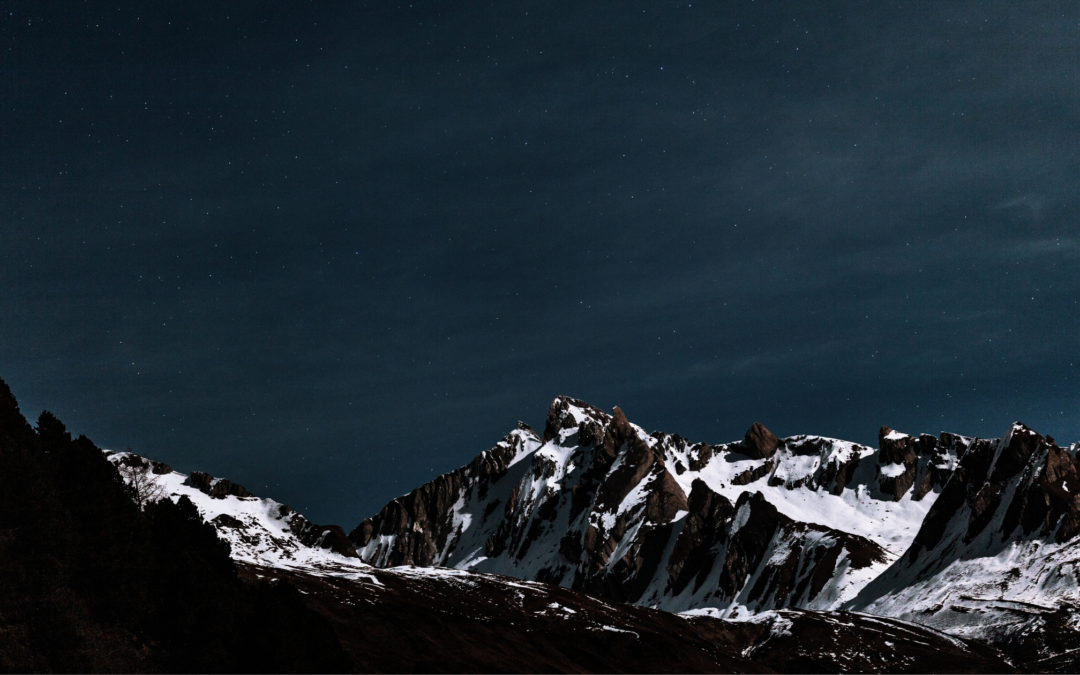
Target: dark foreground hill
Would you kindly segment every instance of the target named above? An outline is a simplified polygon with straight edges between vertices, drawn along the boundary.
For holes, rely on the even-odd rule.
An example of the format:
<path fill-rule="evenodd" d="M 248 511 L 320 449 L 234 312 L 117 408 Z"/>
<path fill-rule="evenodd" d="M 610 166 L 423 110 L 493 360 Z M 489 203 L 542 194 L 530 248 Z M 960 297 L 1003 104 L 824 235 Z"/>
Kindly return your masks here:
<path fill-rule="evenodd" d="M 244 583 L 239 579 L 228 548 L 188 500 L 162 500 L 139 510 L 129 487 L 87 437 L 72 439 L 62 423 L 48 412 L 41 413 L 36 430 L 25 421 L 7 385 L 0 381 L 0 670 L 12 672 L 192 672 L 343 671 L 351 666 L 327 621 L 304 605 L 301 594 L 288 584 Z"/>
<path fill-rule="evenodd" d="M 832 613 L 792 610 L 766 614 L 747 622 L 731 622 L 704 615 L 687 617 L 617 602 L 612 602 L 550 584 L 523 582 L 496 575 L 418 568 L 374 569 L 357 579 L 254 566 L 242 566 L 242 576 L 286 579 L 300 590 L 310 605 L 329 619 L 358 670 L 373 672 L 770 672 L 793 673 L 820 672 L 900 673 L 946 672 L 969 673 L 1016 672 L 995 649 L 975 642 L 958 640 L 918 625 L 843 612 Z"/>

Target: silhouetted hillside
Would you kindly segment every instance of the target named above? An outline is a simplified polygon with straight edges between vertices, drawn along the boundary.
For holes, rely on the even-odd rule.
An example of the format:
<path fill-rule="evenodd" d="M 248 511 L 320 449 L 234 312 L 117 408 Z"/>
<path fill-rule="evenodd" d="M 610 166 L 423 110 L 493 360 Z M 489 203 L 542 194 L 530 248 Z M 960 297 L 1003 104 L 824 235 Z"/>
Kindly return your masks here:
<path fill-rule="evenodd" d="M 297 672 L 352 670 L 328 623 L 304 605 L 298 592 L 286 583 L 254 585 L 240 582 L 229 549 L 186 497 L 175 503 L 166 499 L 138 510 L 129 488 L 103 454 L 85 435 L 73 440 L 61 421 L 48 412 L 41 413 L 36 430 L 25 421 L 7 384 L 0 383 L 0 670 L 51 672 Z"/>

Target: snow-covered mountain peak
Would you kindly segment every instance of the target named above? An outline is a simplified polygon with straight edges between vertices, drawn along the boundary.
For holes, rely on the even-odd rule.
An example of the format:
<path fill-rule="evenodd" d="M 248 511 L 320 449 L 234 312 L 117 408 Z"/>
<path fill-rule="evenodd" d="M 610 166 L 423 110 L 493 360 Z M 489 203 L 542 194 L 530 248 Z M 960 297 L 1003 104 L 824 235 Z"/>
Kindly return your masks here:
<path fill-rule="evenodd" d="M 409 564 L 450 566 L 550 582 L 661 607 L 731 606 L 732 602 L 753 609 L 789 606 L 826 607 L 847 600 L 907 549 L 954 466 L 962 443 L 949 439 L 885 431 L 879 450 L 838 439 L 803 435 L 780 439 L 758 422 L 738 441 L 713 446 L 662 432 L 647 433 L 616 407 L 610 414 L 575 398 L 558 396 L 549 407 L 542 439 L 522 426 L 467 465 L 391 502 L 380 514 L 361 523 L 350 535 L 363 559 L 378 566 Z M 753 513 L 770 527 L 756 527 L 754 538 L 738 524 Z M 690 585 L 687 570 L 692 568 L 701 579 Z"/>

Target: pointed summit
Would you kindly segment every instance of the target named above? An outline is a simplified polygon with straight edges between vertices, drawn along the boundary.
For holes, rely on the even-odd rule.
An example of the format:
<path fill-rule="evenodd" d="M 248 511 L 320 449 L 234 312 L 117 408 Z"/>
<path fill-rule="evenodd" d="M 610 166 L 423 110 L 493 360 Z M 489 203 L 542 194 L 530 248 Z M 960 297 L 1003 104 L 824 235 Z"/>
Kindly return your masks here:
<path fill-rule="evenodd" d="M 775 453 L 780 444 L 779 439 L 770 431 L 760 423 L 754 423 L 746 433 L 743 441 L 747 455 L 755 459 L 770 459 Z"/>
<path fill-rule="evenodd" d="M 587 403 L 571 397 L 560 395 L 553 400 L 545 420 L 544 441 L 557 440 L 560 431 L 578 427 L 583 422 L 589 420 L 598 423 L 601 427 L 605 427 L 610 419 L 608 415 L 598 408 Z"/>

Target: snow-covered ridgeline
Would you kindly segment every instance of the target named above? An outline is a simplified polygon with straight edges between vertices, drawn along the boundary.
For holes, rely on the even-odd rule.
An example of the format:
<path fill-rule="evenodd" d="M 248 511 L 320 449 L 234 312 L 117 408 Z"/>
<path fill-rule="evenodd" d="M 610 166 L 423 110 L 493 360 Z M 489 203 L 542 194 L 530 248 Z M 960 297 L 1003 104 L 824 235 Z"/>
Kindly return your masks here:
<path fill-rule="evenodd" d="M 318 574 L 347 574 L 370 567 L 358 558 L 345 556 L 325 547 L 328 531 L 305 532 L 311 524 L 287 506 L 271 499 L 228 494 L 220 497 L 212 497 L 191 484 L 187 474 L 169 470 L 159 475 L 149 474 L 161 488 L 161 496 L 176 501 L 186 496 L 199 511 L 204 520 L 214 525 L 219 536 L 230 544 L 232 557 L 237 561 L 262 566 L 297 570 Z M 151 465 L 145 459 L 127 452 L 106 451 L 107 459 L 115 465 L 144 464 L 149 472 Z M 221 479 L 206 480 L 209 487 L 220 485 Z M 302 534 L 311 540 L 310 545 L 302 541 Z"/>

